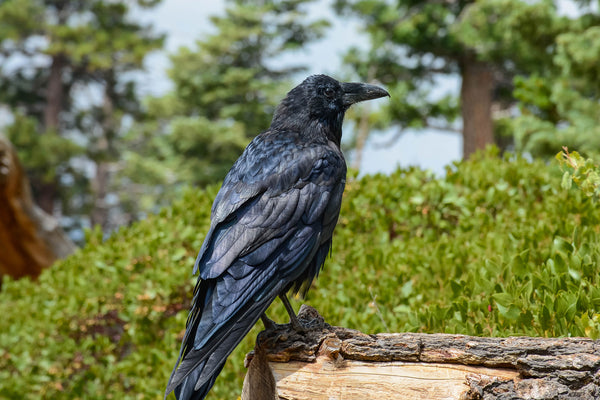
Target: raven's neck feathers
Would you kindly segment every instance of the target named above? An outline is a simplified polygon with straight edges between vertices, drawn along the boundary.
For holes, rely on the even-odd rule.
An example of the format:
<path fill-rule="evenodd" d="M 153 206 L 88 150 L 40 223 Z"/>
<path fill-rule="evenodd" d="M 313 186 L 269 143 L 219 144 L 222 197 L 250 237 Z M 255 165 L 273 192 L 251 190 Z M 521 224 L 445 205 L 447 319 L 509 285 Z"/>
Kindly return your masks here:
<path fill-rule="evenodd" d="M 341 142 L 343 117 L 345 113 L 341 112 L 327 114 L 315 115 L 309 111 L 306 103 L 299 100 L 298 97 L 293 96 L 293 90 L 279 105 L 275 111 L 271 125 L 271 129 L 285 131 L 283 130 L 298 132 L 308 140 L 321 140 L 326 139 L 332 141 L 339 147 Z"/>

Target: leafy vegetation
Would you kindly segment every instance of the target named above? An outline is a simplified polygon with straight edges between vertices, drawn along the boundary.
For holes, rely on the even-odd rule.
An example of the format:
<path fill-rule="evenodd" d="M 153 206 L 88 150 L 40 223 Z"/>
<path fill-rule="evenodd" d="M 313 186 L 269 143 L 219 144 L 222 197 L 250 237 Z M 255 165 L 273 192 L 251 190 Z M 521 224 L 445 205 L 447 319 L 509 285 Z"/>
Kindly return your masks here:
<path fill-rule="evenodd" d="M 506 126 L 508 132 L 513 132 L 518 150 L 526 151 L 537 157 L 542 156 L 549 157 L 561 146 L 575 148 L 587 156 L 597 157 L 600 153 L 600 113 L 598 113 L 598 103 L 600 99 L 600 77 L 597 73 L 596 61 L 600 53 L 600 27 L 598 27 L 598 15 L 589 16 L 570 26 L 571 31 L 556 36 L 556 51 L 548 73 L 535 74 L 526 79 L 522 78 L 517 79 L 514 93 L 519 101 L 520 117 L 502 121 Z"/>
<path fill-rule="evenodd" d="M 600 211 L 592 199 L 579 189 L 563 190 L 560 167 L 506 155 L 500 158 L 494 149 L 448 168 L 444 179 L 418 169 L 399 170 L 390 176 L 380 175 L 349 179 L 331 258 L 305 301 L 319 310 L 329 323 L 369 332 L 402 331 L 441 332 L 499 336 L 518 335 L 600 337 Z M 86 247 L 43 273 L 38 282 L 8 280 L 0 297 L 0 393 L 6 398 L 123 399 L 160 398 L 176 357 L 195 280 L 190 270 L 209 223 L 210 206 L 218 188 L 212 186 L 205 190 L 187 190 L 174 206 L 120 231 L 103 241 L 100 229 L 89 233 Z M 242 360 L 262 326 L 258 324 L 229 359 L 209 399 L 232 399 L 239 395 L 244 372 Z M 286 321 L 284 308 L 277 301 L 268 312 L 277 321 Z"/>
<path fill-rule="evenodd" d="M 591 197 L 597 201 L 600 196 L 600 167 L 591 159 L 585 159 L 577 151 L 569 152 L 567 147 L 563 147 L 563 151 L 557 154 L 556 158 L 565 171 L 563 175 L 562 187 L 569 190 L 574 182 L 586 195 Z"/>

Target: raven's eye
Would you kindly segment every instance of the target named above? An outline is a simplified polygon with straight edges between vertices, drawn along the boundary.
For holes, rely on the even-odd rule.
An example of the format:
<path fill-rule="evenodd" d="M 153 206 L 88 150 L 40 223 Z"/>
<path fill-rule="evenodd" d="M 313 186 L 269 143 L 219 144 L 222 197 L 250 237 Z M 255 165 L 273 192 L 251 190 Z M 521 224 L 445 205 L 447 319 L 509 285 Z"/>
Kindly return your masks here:
<path fill-rule="evenodd" d="M 329 88 L 325 88 L 324 91 L 325 96 L 329 98 L 333 98 L 335 94 L 334 90 L 333 89 L 328 87 Z"/>

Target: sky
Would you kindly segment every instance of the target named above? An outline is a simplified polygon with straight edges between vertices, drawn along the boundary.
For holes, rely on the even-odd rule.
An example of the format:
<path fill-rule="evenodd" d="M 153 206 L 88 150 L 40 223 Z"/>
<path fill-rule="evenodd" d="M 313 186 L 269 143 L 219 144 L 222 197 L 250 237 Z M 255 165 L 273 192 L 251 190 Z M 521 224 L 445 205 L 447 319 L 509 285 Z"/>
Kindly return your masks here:
<path fill-rule="evenodd" d="M 210 33 L 212 28 L 209 17 L 223 12 L 225 4 L 223 0 L 164 0 L 159 6 L 139 16 L 144 20 L 152 23 L 157 30 L 167 34 L 165 51 L 154 54 L 147 58 L 146 66 L 147 72 L 140 81 L 143 93 L 158 95 L 167 92 L 171 86 L 165 71 L 170 67 L 167 54 L 175 51 L 180 47 L 194 47 L 195 41 L 204 35 Z M 444 173 L 444 166 L 460 158 L 462 154 L 462 138 L 458 133 L 448 132 L 406 130 L 392 146 L 385 146 L 396 132 L 391 131 L 386 134 L 372 135 L 372 139 L 367 144 L 360 169 L 361 174 L 382 173 L 390 173 L 400 165 L 404 167 L 413 165 L 428 169 L 440 174 Z M 341 21 L 336 18 L 329 5 L 330 0 L 319 0 L 310 9 L 311 17 L 324 17 L 332 22 L 332 26 L 323 40 L 309 46 L 293 56 L 295 60 L 310 66 L 304 75 L 323 73 L 335 76 L 335 72 L 340 70 L 342 54 L 352 45 L 365 48 L 368 44 L 367 38 L 360 34 L 361 26 L 355 21 Z M 448 79 L 441 83 L 441 90 L 458 92 L 458 79 Z M 303 76 L 298 78 L 298 83 L 302 82 Z M 381 99 L 374 102 L 386 101 Z"/>

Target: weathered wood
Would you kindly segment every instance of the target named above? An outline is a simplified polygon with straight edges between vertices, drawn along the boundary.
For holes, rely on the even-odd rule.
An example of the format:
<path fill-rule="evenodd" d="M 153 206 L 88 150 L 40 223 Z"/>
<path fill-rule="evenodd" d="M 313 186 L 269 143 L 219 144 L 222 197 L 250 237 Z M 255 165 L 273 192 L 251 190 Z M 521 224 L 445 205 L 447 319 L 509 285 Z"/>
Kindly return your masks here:
<path fill-rule="evenodd" d="M 253 355 L 253 359 L 250 365 L 246 365 L 248 369 L 242 392 L 242 399 L 278 400 L 279 399 L 276 388 L 276 382 L 265 354 L 260 347 L 257 347 Z"/>
<path fill-rule="evenodd" d="M 8 275 L 14 278 L 20 278 L 24 276 L 37 277 L 43 269 L 49 266 L 58 258 L 64 257 L 73 251 L 75 247 L 71 240 L 66 236 L 54 218 L 47 214 L 33 203 L 28 180 L 13 148 L 5 136 L 0 133 L 0 284 L 2 275 Z"/>
<path fill-rule="evenodd" d="M 393 333 L 369 335 L 354 330 L 327 325 L 314 309 L 303 305 L 298 316 L 309 329 L 303 335 L 293 331 L 289 325 L 280 325 L 274 330 L 260 332 L 256 347 L 265 354 L 256 360 L 251 352 L 246 358 L 250 368 L 244 386 L 251 386 L 250 370 L 260 369 L 264 376 L 270 367 L 276 382 L 277 398 L 286 400 L 381 399 L 582 399 L 600 399 L 600 341 L 583 338 L 543 338 L 521 337 L 495 338 L 445 334 Z M 273 398 L 275 394 L 272 388 L 269 397 L 255 396 L 247 389 L 242 400 Z"/>

